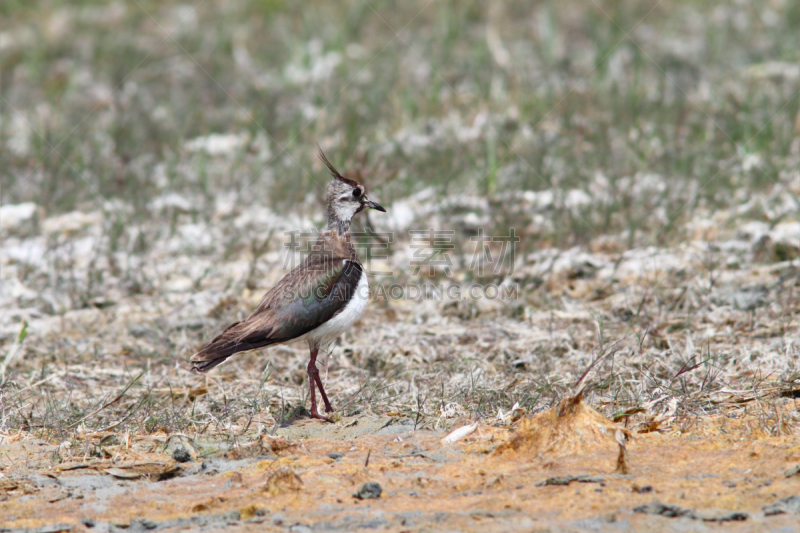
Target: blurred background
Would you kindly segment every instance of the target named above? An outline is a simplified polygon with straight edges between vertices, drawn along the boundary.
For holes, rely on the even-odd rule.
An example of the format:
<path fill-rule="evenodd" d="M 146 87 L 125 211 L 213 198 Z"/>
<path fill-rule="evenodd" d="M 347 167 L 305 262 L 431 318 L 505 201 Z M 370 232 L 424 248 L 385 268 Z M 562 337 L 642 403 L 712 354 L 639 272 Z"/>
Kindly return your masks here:
<path fill-rule="evenodd" d="M 800 3 L 789 0 L 410 1 L 286 2 L 275 0 L 128 1 L 4 0 L 0 6 L 0 350 L 6 408 L 2 424 L 63 429 L 88 413 L 92 402 L 146 372 L 111 418 L 138 405 L 129 423 L 147 429 L 192 425 L 188 415 L 166 408 L 166 386 L 201 390 L 180 364 L 221 326 L 247 314 L 262 293 L 284 274 L 287 231 L 320 227 L 326 174 L 316 155 L 317 143 L 340 170 L 354 172 L 389 212 L 361 215 L 356 227 L 394 236 L 379 269 L 392 284 L 436 280 L 513 285 L 516 297 L 505 302 L 376 300 L 358 327 L 334 347 L 331 362 L 332 393 L 356 405 L 439 413 L 492 413 L 517 403 L 535 411 L 553 403 L 593 362 L 602 361 L 595 402 L 613 411 L 655 398 L 674 413 L 670 398 L 714 393 L 730 383 L 773 375 L 792 382 L 796 349 L 791 342 L 800 231 L 797 214 L 800 184 Z M 276 348 L 268 353 L 244 355 L 220 371 L 233 392 L 248 389 L 259 401 L 218 412 L 217 393 L 203 393 L 204 409 L 233 424 L 240 412 L 275 408 L 277 397 L 303 403 L 304 349 Z M 478 274 L 469 266 L 477 233 L 506 236 L 513 227 L 520 240 L 510 268 Z M 452 269 L 414 269 L 410 229 L 446 229 Z M 441 390 L 428 408 L 419 390 Z"/>
<path fill-rule="evenodd" d="M 439 198 L 467 195 L 493 200 L 491 222 L 521 226 L 531 223 L 532 210 L 518 210 L 519 191 L 564 190 L 568 196 L 527 237 L 561 247 L 587 242 L 599 233 L 629 233 L 628 245 L 679 238 L 680 224 L 698 210 L 724 207 L 787 180 L 797 163 L 800 7 L 794 2 L 610 1 L 570 2 L 324 2 L 236 1 L 26 2 L 8 0 L 0 8 L 0 112 L 2 203 L 33 201 L 52 214 L 117 202 L 122 225 L 152 215 L 154 200 L 168 193 L 179 195 L 196 219 L 209 219 L 222 204 L 265 205 L 276 211 L 314 215 L 326 180 L 314 152 L 318 142 L 337 166 L 361 172 L 377 198 L 388 203 L 428 190 Z"/>

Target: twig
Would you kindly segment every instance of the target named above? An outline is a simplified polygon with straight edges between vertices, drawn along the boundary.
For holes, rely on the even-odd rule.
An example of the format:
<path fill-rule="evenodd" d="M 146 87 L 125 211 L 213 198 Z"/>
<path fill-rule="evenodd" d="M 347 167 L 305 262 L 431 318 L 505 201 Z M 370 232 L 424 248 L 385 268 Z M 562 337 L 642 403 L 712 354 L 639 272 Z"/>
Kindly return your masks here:
<path fill-rule="evenodd" d="M 35 383 L 24 388 L 19 390 L 10 400 L 14 400 L 17 398 L 23 393 L 29 390 L 37 387 L 53 379 L 59 375 L 54 373 L 47 377 Z"/>
<path fill-rule="evenodd" d="M 17 338 L 0 364 L 0 380 L 4 380 L 6 371 L 8 367 L 21 352 L 22 345 L 27 335 L 28 325 L 27 321 L 23 319 Z"/>
<path fill-rule="evenodd" d="M 120 394 L 112 400 L 106 403 L 97 409 L 90 413 L 82 417 L 77 421 L 66 428 L 68 429 L 73 429 L 81 423 L 113 404 L 119 401 L 125 394 L 146 372 L 146 370 L 144 370 L 130 382 Z"/>

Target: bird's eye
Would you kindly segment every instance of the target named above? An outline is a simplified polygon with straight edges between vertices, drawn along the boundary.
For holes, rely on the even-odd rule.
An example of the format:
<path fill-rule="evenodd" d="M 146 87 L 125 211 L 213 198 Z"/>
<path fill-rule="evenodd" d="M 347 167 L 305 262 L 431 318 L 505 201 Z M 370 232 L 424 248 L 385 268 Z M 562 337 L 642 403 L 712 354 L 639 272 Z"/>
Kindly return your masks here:
<path fill-rule="evenodd" d="M 358 198 L 360 197 L 362 193 L 360 189 L 356 188 L 355 190 L 354 188 L 353 194 L 352 192 L 353 197 Z"/>

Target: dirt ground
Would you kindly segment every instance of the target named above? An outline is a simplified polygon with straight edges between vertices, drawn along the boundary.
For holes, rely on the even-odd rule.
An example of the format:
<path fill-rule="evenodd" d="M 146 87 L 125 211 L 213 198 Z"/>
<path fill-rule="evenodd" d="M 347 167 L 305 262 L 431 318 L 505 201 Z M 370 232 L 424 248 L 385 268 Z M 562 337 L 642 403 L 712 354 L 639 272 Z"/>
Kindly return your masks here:
<path fill-rule="evenodd" d="M 592 418 L 565 420 L 562 404 L 555 409 L 501 428 L 479 423 L 459 432 L 472 431 L 454 442 L 446 442 L 447 430 L 416 429 L 413 418 L 361 414 L 341 418 L 335 425 L 300 417 L 271 434 L 250 434 L 231 441 L 229 434 L 159 435 L 126 440 L 110 433 L 92 437 L 105 457 L 55 463 L 58 447 L 29 437 L 5 438 L 1 446 L 0 531 L 328 531 L 375 529 L 394 531 L 798 531 L 800 444 L 795 436 L 770 437 L 764 433 L 756 410 L 678 421 L 659 431 L 630 433 L 622 468 L 618 442 L 591 432 L 615 425 L 587 407 Z M 367 482 L 379 483 L 379 498 L 364 497 Z M 795 409 L 794 400 L 786 399 L 778 409 Z M 464 428 L 462 419 L 452 425 Z"/>

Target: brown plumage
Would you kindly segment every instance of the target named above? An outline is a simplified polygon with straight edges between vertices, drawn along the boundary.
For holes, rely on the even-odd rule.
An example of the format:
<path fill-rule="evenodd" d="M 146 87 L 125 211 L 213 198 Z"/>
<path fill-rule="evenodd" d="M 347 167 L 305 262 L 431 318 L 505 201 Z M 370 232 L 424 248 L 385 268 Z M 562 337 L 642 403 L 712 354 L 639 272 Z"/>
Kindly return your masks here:
<path fill-rule="evenodd" d="M 307 371 L 309 375 L 312 417 L 332 421 L 317 411 L 315 387 L 319 389 L 328 413 L 333 410 L 325 392 L 315 364 L 319 348 L 335 339 L 361 315 L 368 299 L 368 287 L 367 278 L 350 237 L 350 226 L 353 216 L 367 207 L 385 212 L 384 208 L 368 199 L 363 186 L 354 180 L 341 176 L 320 150 L 319 155 L 333 177 L 327 189 L 326 202 L 327 229 L 322 232 L 305 261 L 283 278 L 266 293 L 254 311 L 244 320 L 230 325 L 207 345 L 191 357 L 193 371 L 205 372 L 220 364 L 236 353 L 296 340 L 307 340 L 311 355 Z"/>

